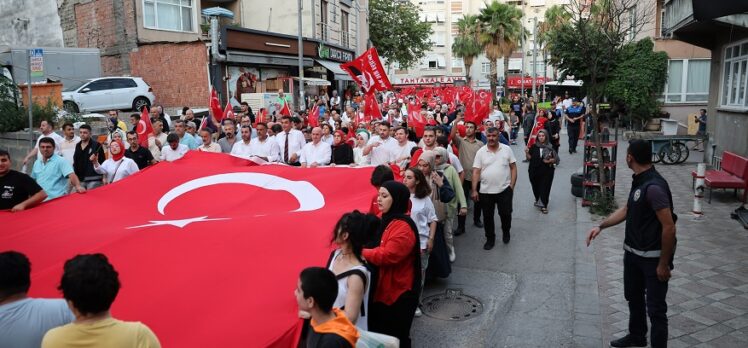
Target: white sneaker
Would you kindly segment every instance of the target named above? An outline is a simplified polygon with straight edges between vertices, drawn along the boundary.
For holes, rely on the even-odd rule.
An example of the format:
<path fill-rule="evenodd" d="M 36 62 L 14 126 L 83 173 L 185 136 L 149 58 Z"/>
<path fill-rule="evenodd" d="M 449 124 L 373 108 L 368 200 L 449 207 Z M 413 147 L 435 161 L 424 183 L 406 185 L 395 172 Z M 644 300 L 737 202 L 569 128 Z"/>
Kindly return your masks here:
<path fill-rule="evenodd" d="M 421 317 L 423 314 L 420 308 L 421 307 L 417 307 L 415 311 L 415 317 Z"/>

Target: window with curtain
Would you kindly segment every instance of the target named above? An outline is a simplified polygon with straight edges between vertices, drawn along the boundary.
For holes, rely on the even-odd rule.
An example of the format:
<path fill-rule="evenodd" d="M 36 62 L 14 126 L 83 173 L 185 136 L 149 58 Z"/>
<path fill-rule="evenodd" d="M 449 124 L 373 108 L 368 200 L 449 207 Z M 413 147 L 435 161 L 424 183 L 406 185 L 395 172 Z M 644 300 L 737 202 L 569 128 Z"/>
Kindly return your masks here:
<path fill-rule="evenodd" d="M 143 0 L 143 9 L 144 27 L 154 29 L 178 31 L 193 32 L 194 5 L 192 0 Z"/>
<path fill-rule="evenodd" d="M 481 65 L 481 73 L 487 75 L 491 74 L 490 73 L 490 62 L 483 62 Z"/>
<path fill-rule="evenodd" d="M 682 103 L 707 102 L 708 97 L 710 66 L 710 59 L 675 59 L 668 62 L 668 76 L 664 94 L 665 103 Z"/>
<path fill-rule="evenodd" d="M 721 106 L 728 107 L 747 108 L 746 91 L 748 83 L 748 42 L 744 42 L 726 47 L 722 69 L 721 81 L 720 102 Z"/>

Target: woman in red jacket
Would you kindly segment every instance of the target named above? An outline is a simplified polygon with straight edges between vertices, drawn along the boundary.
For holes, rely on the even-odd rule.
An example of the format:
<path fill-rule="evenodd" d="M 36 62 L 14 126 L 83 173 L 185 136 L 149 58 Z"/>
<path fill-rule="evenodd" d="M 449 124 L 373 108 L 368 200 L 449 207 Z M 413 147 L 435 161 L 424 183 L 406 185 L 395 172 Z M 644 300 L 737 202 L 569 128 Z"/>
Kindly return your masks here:
<path fill-rule="evenodd" d="M 381 243 L 377 248 L 363 250 L 363 256 L 367 261 L 378 267 L 378 279 L 374 296 L 374 302 L 370 304 L 369 327 L 371 331 L 393 336 L 400 340 L 400 346 L 406 348 L 411 347 L 410 331 L 417 304 L 421 281 L 420 262 L 420 247 L 417 229 L 412 219 L 407 215 L 410 198 L 409 190 L 404 184 L 394 181 L 386 181 L 380 187 L 377 203 L 382 214 L 382 222 L 380 226 Z"/>

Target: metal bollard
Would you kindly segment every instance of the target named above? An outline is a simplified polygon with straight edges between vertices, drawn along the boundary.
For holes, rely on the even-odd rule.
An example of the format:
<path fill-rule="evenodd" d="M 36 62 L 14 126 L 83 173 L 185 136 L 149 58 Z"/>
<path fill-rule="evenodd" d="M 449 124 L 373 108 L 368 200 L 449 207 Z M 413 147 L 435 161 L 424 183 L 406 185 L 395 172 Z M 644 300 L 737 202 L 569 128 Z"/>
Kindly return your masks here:
<path fill-rule="evenodd" d="M 706 163 L 699 163 L 697 166 L 697 174 L 694 187 L 694 196 L 693 211 L 694 219 L 698 220 L 703 216 L 702 207 L 702 200 L 704 195 L 705 187 L 704 182 L 706 167 Z"/>

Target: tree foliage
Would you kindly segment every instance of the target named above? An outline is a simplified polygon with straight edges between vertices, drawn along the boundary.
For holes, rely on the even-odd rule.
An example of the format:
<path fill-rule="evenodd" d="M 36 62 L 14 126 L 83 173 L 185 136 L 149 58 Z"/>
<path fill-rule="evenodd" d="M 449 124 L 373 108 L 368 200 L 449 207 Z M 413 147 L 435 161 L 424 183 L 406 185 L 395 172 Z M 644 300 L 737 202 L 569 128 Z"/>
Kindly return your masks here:
<path fill-rule="evenodd" d="M 664 52 L 653 52 L 654 44 L 651 39 L 646 38 L 637 42 L 625 45 L 617 58 L 616 64 L 611 74 L 611 78 L 607 85 L 605 93 L 612 102 L 622 105 L 626 115 L 631 119 L 640 121 L 647 121 L 658 109 L 657 96 L 661 93 L 667 78 L 668 55 Z"/>
<path fill-rule="evenodd" d="M 452 45 L 452 51 L 454 56 L 462 58 L 466 69 L 466 79 L 469 83 L 471 79 L 470 72 L 471 67 L 475 58 L 483 52 L 483 48 L 478 40 L 478 33 L 480 26 L 479 16 L 466 14 L 457 21 L 458 35 L 456 36 Z"/>
<path fill-rule="evenodd" d="M 522 40 L 527 34 L 525 29 L 521 22 L 523 14 L 520 8 L 512 4 L 500 3 L 496 0 L 494 0 L 479 12 L 478 16 L 480 20 L 481 24 L 479 32 L 479 39 L 490 62 L 490 74 L 489 78 L 492 95 L 495 101 L 496 96 L 497 82 L 498 77 L 497 70 L 497 59 L 504 57 L 504 76 L 507 76 L 508 64 L 508 59 L 517 48 Z"/>
<path fill-rule="evenodd" d="M 432 32 L 431 23 L 420 22 L 418 9 L 413 3 L 388 0 L 371 0 L 369 4 L 370 38 L 379 55 L 389 64 L 397 63 L 403 70 L 413 66 L 431 49 L 432 44 L 429 38 Z"/>

